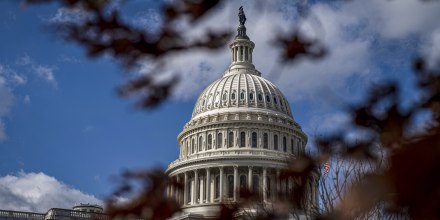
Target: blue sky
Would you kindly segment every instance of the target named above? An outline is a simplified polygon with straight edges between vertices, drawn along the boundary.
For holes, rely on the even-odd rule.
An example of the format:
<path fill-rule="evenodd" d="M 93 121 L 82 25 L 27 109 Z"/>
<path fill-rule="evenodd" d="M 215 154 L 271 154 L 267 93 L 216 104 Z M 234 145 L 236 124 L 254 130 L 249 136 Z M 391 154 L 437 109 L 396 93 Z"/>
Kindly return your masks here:
<path fill-rule="evenodd" d="M 72 202 L 98 202 L 111 192 L 115 185 L 112 179 L 125 169 L 137 169 L 165 166 L 178 157 L 177 135 L 190 118 L 196 98 L 203 88 L 220 76 L 229 65 L 230 59 L 227 46 L 213 53 L 202 50 L 194 51 L 189 54 L 177 54 L 167 57 L 163 75 L 167 77 L 176 74 L 183 79 L 170 100 L 157 109 L 149 111 L 134 110 L 131 100 L 119 97 L 114 90 L 127 79 L 118 62 L 108 56 L 92 59 L 86 57 L 83 48 L 73 43 L 64 41 L 61 37 L 47 28 L 48 24 L 67 20 L 80 15 L 61 9 L 55 4 L 22 8 L 17 1 L 0 1 L 0 209 L 13 209 L 41 211 L 54 206 L 70 207 Z M 365 89 L 387 79 L 397 79 L 404 87 L 403 103 L 409 104 L 417 98 L 412 91 L 410 60 L 420 54 L 436 59 L 440 58 L 440 27 L 439 21 L 440 2 L 424 3 L 414 0 L 391 1 L 373 0 L 367 4 L 363 1 L 323 3 L 319 1 L 313 1 L 310 6 L 311 16 L 301 20 L 293 7 L 288 7 L 286 1 L 267 2 L 263 10 L 251 1 L 227 1 L 207 19 L 190 28 L 183 21 L 182 26 L 188 29 L 182 34 L 187 37 L 197 36 L 208 29 L 237 28 L 236 9 L 243 4 L 248 20 L 246 24 L 250 38 L 255 42 L 254 63 L 264 76 L 278 85 L 287 97 L 292 107 L 295 120 L 299 122 L 310 137 L 347 124 L 347 116 L 343 110 L 344 103 L 355 102 L 363 97 Z M 297 27 L 307 35 L 321 40 L 330 50 L 329 56 L 322 61 L 312 62 L 306 60 L 282 66 L 278 62 L 279 52 L 273 47 L 274 33 L 286 31 Z M 120 9 L 131 24 L 151 30 L 161 27 L 157 1 L 132 1 Z M 128 75 L 142 74 L 149 69 L 151 62 L 147 61 Z M 66 198 L 59 202 L 56 197 Z"/>

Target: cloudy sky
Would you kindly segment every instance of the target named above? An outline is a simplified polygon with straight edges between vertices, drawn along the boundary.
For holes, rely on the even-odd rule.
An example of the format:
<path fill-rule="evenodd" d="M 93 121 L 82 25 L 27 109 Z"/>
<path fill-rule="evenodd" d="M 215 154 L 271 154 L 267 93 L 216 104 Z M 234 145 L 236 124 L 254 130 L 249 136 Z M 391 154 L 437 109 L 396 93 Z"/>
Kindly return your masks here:
<path fill-rule="evenodd" d="M 114 189 L 116 176 L 123 170 L 157 167 L 165 167 L 179 155 L 176 137 L 190 117 L 195 100 L 203 88 L 219 77 L 229 64 L 230 54 L 227 46 L 214 52 L 202 50 L 184 54 L 174 54 L 166 58 L 163 75 L 177 74 L 181 76 L 182 81 L 174 91 L 173 97 L 158 109 L 149 111 L 134 110 L 131 101 L 117 96 L 115 90 L 126 78 L 118 63 L 108 56 L 90 60 L 79 45 L 67 42 L 48 28 L 49 24 L 82 20 L 85 14 L 61 8 L 55 4 L 22 8 L 18 1 L 0 1 L 0 208 L 43 212 L 52 207 L 70 208 L 74 203 L 86 202 L 99 203 Z M 387 80 L 396 80 L 404 87 L 401 103 L 408 106 L 417 98 L 413 89 L 411 66 L 411 60 L 417 56 L 425 56 L 434 61 L 440 60 L 440 1 L 403 0 L 395 1 L 380 0 L 326 1 L 309 1 L 309 17 L 299 17 L 296 5 L 282 0 L 261 5 L 251 1 L 226 1 L 196 26 L 182 25 L 186 37 L 199 36 L 209 29 L 236 29 L 238 23 L 237 10 L 241 4 L 245 7 L 248 35 L 256 44 L 254 52 L 254 65 L 283 91 L 292 106 L 294 117 L 310 137 L 330 131 L 346 123 L 348 117 L 344 112 L 344 106 L 361 100 L 367 88 Z M 276 34 L 284 33 L 297 28 L 308 37 L 317 39 L 325 45 L 329 52 L 328 56 L 318 61 L 302 60 L 284 65 L 280 64 L 279 50 L 274 46 Z M 128 22 L 151 31 L 157 30 L 162 25 L 158 1 L 133 0 L 120 8 Z M 151 68 L 146 62 L 135 74 L 141 73 Z"/>

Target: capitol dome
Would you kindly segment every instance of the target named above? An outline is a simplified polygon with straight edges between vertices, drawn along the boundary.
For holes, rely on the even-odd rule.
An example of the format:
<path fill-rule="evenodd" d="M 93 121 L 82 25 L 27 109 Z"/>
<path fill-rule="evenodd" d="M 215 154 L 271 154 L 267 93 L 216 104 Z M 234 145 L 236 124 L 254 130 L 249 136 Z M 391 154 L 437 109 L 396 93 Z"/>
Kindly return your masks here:
<path fill-rule="evenodd" d="M 307 136 L 293 118 L 289 103 L 283 94 L 274 84 L 262 77 L 261 73 L 256 69 L 252 61 L 252 56 L 255 45 L 246 34 L 246 29 L 244 25 L 246 19 L 240 7 L 238 34 L 230 45 L 232 62 L 228 69 L 222 74 L 220 78 L 206 87 L 197 100 L 190 121 L 186 123 L 182 131 L 177 137 L 180 151 L 179 158 L 169 165 L 166 173 L 182 185 L 183 189 L 178 189 L 171 186 L 167 193 L 182 205 L 182 215 L 175 219 L 189 219 L 212 218 L 217 216 L 222 203 L 236 202 L 240 201 L 240 191 L 245 190 L 251 191 L 260 196 L 263 204 L 268 205 L 279 199 L 279 192 L 291 192 L 294 187 L 294 179 L 279 180 L 278 176 L 281 170 L 287 166 L 288 162 L 304 154 L 307 141 Z M 317 202 L 317 190 L 309 190 L 310 201 Z M 317 183 L 317 178 L 312 185 Z"/>
<path fill-rule="evenodd" d="M 261 73 L 254 69 L 244 68 L 236 68 L 234 69 L 228 69 L 223 75 L 223 77 L 213 82 L 202 92 L 197 101 L 192 115 L 193 119 L 203 116 L 228 112 L 241 112 L 268 113 L 291 119 L 293 119 L 289 104 L 285 97 L 277 87 L 267 80 L 261 77 Z"/>

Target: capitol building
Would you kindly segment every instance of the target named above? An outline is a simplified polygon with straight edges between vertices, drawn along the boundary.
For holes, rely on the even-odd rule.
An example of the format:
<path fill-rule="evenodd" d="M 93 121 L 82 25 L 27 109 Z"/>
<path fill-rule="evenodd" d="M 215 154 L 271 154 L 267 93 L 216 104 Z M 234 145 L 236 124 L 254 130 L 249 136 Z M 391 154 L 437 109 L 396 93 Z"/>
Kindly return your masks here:
<path fill-rule="evenodd" d="M 166 172 L 172 178 L 184 187 L 179 190 L 175 187 L 170 187 L 168 194 L 177 200 L 182 206 L 182 213 L 174 219 L 192 219 L 215 218 L 219 213 L 221 203 L 232 203 L 240 201 L 240 191 L 249 190 L 259 195 L 263 204 L 269 205 L 278 199 L 279 192 L 285 194 L 293 189 L 294 182 L 291 178 L 280 182 L 278 176 L 281 170 L 287 166 L 290 161 L 304 154 L 307 141 L 307 136 L 293 117 L 289 103 L 281 91 L 272 83 L 263 77 L 261 72 L 256 69 L 252 60 L 255 45 L 246 34 L 245 22 L 246 18 L 240 7 L 238 33 L 233 41 L 229 46 L 231 51 L 231 64 L 221 77 L 206 87 L 197 99 L 191 118 L 177 138 L 180 146 L 179 158 L 170 164 Z M 308 193 L 309 206 L 317 204 L 317 177 L 311 181 Z"/>

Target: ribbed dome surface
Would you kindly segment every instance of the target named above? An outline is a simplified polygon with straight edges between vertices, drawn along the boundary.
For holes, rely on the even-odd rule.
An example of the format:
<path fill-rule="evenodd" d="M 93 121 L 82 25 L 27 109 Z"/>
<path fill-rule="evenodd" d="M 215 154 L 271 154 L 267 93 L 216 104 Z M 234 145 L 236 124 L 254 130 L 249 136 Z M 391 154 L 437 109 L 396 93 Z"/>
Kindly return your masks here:
<path fill-rule="evenodd" d="M 236 112 L 241 110 L 246 111 L 257 111 L 277 113 L 281 113 L 288 117 L 293 118 L 291 112 L 288 102 L 279 89 L 273 84 L 267 80 L 259 76 L 261 74 L 257 71 L 252 69 L 242 68 L 244 69 L 234 69 L 226 71 L 223 77 L 213 82 L 202 92 L 197 101 L 193 113 L 192 118 L 209 114 L 232 111 Z"/>

